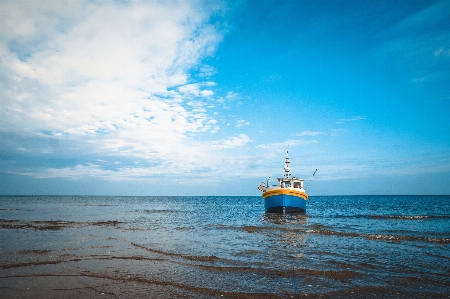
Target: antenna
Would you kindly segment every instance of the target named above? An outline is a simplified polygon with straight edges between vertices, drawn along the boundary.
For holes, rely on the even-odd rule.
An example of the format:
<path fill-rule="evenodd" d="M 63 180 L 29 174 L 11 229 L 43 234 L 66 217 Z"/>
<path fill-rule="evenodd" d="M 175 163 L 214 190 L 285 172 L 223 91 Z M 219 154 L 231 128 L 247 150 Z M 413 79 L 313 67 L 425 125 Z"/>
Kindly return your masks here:
<path fill-rule="evenodd" d="M 305 188 L 305 191 L 307 189 L 310 183 L 314 177 L 315 173 L 316 175 L 317 170 L 316 168 L 311 178 Z"/>

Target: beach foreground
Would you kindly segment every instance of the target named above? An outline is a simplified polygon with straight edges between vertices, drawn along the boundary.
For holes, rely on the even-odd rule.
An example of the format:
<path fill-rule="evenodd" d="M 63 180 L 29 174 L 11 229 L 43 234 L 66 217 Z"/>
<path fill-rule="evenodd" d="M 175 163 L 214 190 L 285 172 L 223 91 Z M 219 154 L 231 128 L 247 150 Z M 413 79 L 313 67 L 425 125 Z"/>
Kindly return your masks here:
<path fill-rule="evenodd" d="M 307 215 L 273 215 L 264 213 L 262 203 L 258 197 L 181 197 L 177 198 L 67 197 L 0 197 L 0 298 L 260 298 L 407 298 L 450 298 L 450 217 L 448 213 L 449 197 L 428 198 L 428 202 L 441 205 L 438 213 L 431 207 L 417 211 L 405 207 L 413 198 L 396 198 L 397 203 L 406 202 L 402 210 L 362 208 L 352 215 L 347 207 L 338 212 L 336 203 L 345 200 L 355 202 L 376 200 L 365 197 L 341 199 L 333 198 L 317 198 L 311 201 Z M 379 202 L 388 201 L 380 196 Z"/>

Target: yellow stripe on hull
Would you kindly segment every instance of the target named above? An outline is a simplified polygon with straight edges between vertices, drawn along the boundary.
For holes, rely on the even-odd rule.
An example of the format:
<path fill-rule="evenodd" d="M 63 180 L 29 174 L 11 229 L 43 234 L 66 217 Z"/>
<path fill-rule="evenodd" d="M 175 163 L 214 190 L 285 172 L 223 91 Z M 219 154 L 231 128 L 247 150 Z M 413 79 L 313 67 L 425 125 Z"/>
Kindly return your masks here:
<path fill-rule="evenodd" d="M 262 196 L 264 199 L 270 196 L 279 195 L 288 195 L 297 196 L 302 198 L 306 200 L 308 200 L 308 195 L 304 192 L 303 192 L 296 190 L 284 188 L 278 188 L 280 189 L 269 190 L 263 193 Z"/>

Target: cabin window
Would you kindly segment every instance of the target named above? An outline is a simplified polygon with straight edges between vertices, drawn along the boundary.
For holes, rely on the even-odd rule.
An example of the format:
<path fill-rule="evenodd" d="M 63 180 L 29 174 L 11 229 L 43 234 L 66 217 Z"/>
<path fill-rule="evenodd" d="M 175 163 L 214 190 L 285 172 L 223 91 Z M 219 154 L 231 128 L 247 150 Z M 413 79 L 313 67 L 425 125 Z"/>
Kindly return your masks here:
<path fill-rule="evenodd" d="M 294 182 L 294 188 L 300 188 L 301 187 L 300 182 Z"/>

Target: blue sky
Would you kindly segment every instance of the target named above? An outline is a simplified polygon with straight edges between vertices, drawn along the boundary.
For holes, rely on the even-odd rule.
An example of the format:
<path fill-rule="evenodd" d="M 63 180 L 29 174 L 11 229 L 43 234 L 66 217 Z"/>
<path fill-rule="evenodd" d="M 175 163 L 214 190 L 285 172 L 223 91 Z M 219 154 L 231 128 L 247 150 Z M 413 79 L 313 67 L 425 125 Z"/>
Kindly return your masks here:
<path fill-rule="evenodd" d="M 309 180 L 314 170 L 319 170 L 306 191 L 311 195 L 396 194 L 450 194 L 450 1 L 151 1 L 139 2 L 117 1 L 1 1 L 0 7 L 0 194 L 141 195 L 258 195 L 257 185 L 268 177 L 282 176 L 286 149 L 290 152 L 292 174 Z"/>

